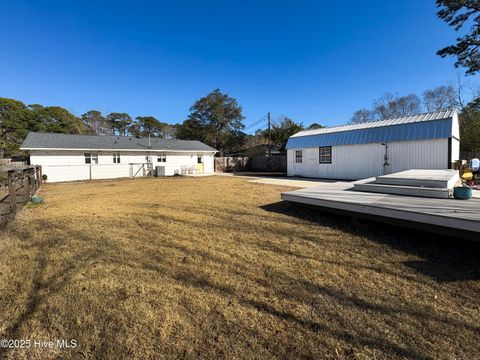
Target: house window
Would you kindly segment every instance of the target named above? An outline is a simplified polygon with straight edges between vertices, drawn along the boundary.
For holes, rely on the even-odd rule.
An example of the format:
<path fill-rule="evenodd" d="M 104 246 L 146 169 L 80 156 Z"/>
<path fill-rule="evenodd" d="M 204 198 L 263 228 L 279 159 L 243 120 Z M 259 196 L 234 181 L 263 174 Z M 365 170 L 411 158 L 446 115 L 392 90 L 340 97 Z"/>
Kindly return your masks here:
<path fill-rule="evenodd" d="M 119 164 L 120 162 L 120 153 L 114 153 L 113 156 L 113 163 Z"/>
<path fill-rule="evenodd" d="M 85 164 L 98 164 L 98 154 L 96 153 L 84 153 L 85 160 Z"/>
<path fill-rule="evenodd" d="M 332 161 L 331 146 L 326 146 L 328 147 L 319 147 L 319 163 L 324 164 L 330 164 Z"/>
<path fill-rule="evenodd" d="M 298 163 L 302 163 L 303 161 L 303 151 L 301 150 L 295 150 L 295 162 Z"/>
<path fill-rule="evenodd" d="M 158 154 L 157 158 L 157 162 L 166 162 L 166 154 Z"/>
<path fill-rule="evenodd" d="M 199 164 L 203 163 L 203 159 L 202 156 L 197 156 L 197 163 Z"/>

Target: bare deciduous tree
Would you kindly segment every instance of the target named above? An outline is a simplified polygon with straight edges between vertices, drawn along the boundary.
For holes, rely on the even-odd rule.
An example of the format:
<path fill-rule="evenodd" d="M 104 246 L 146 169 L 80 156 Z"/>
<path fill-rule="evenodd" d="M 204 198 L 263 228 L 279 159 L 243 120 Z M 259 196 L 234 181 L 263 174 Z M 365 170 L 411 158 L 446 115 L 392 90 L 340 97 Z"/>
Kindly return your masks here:
<path fill-rule="evenodd" d="M 354 113 L 350 121 L 350 123 L 354 124 L 361 123 L 374 120 L 374 113 L 371 111 L 367 109 L 363 108 L 356 111 Z"/>
<path fill-rule="evenodd" d="M 457 96 L 455 88 L 451 85 L 446 86 L 444 85 L 428 90 L 424 91 L 423 95 L 423 99 L 424 105 L 427 111 L 437 111 L 446 109 L 457 108 L 458 104 Z"/>
<path fill-rule="evenodd" d="M 385 93 L 384 95 L 375 101 L 373 107 L 374 107 L 375 117 L 379 119 L 386 119 L 414 115 L 420 113 L 422 109 L 421 106 L 421 101 L 418 96 L 414 94 L 410 94 L 405 96 L 399 96 L 395 94 L 389 93 Z"/>

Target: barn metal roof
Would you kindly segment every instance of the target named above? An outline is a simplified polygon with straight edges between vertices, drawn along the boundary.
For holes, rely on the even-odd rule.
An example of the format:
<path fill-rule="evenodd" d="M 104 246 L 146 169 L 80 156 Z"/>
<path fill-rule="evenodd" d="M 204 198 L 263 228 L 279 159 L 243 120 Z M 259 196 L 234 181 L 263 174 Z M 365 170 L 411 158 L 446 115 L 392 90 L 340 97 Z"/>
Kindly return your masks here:
<path fill-rule="evenodd" d="M 302 131 L 290 137 L 286 147 L 287 149 L 358 144 L 384 142 L 445 138 L 451 137 L 452 133 L 452 119 L 456 114 L 456 110 L 446 110 L 444 111 L 432 112 L 412 116 L 376 121 L 317 129 L 313 130 Z"/>
<path fill-rule="evenodd" d="M 20 149 L 27 150 L 37 149 L 82 150 L 128 150 L 135 151 L 142 150 L 187 151 L 199 151 L 216 152 L 215 149 L 199 141 L 164 139 L 152 138 L 151 143 L 149 148 L 147 138 L 142 138 L 118 136 L 73 135 L 72 134 L 44 133 L 30 132 L 22 144 Z"/>

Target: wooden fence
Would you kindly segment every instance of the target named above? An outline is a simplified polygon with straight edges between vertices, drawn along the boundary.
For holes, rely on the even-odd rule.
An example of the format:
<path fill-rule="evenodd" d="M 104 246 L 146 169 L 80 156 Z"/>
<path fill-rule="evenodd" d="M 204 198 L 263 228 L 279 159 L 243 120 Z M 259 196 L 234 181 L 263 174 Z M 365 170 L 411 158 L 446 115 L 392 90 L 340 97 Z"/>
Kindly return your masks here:
<path fill-rule="evenodd" d="M 1 191 L 0 196 L 0 224 L 4 224 L 10 220 L 13 219 L 18 210 L 20 209 L 31 200 L 32 195 L 39 189 L 42 181 L 41 166 L 23 166 L 21 167 L 0 167 L 0 174 Z"/>
<path fill-rule="evenodd" d="M 287 172 L 287 156 L 282 154 L 275 154 L 270 157 L 266 156 L 242 157 L 238 156 L 226 157 L 215 157 L 215 172 L 238 172 L 243 171 L 266 172 Z"/>
<path fill-rule="evenodd" d="M 250 170 L 250 157 L 217 157 L 213 160 L 215 160 L 215 172 L 230 172 L 245 171 Z"/>
<path fill-rule="evenodd" d="M 269 157 L 265 156 L 256 156 L 251 159 L 251 171 L 270 172 L 287 172 L 287 155 L 276 154 Z"/>
<path fill-rule="evenodd" d="M 467 160 L 469 160 L 475 158 L 480 158 L 480 150 L 476 150 L 478 151 L 460 151 L 460 159 Z"/>

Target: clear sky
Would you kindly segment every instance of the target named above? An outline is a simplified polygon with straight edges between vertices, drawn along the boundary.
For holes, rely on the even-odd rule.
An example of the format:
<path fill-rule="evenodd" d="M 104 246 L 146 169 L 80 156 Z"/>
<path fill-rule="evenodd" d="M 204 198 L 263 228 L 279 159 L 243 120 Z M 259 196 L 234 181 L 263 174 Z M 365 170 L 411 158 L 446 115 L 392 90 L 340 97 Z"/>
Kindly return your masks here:
<path fill-rule="evenodd" d="M 9 0 L 2 0 L 0 16 L 0 96 L 19 99 L 28 104 L 60 105 L 79 115 L 92 108 L 107 112 L 127 112 L 133 116 L 152 115 L 163 121 L 172 123 L 184 121 L 195 100 L 218 88 L 236 98 L 243 108 L 247 127 L 271 111 L 273 117 L 283 114 L 307 125 L 313 122 L 330 125 L 347 122 L 355 109 L 368 106 L 386 91 L 401 94 L 418 93 L 435 86 L 457 82 L 457 75 L 465 73 L 453 67 L 454 59 L 443 59 L 436 55 L 437 49 L 452 44 L 457 33 L 436 17 L 435 0 L 267 1 L 173 1 Z"/>

